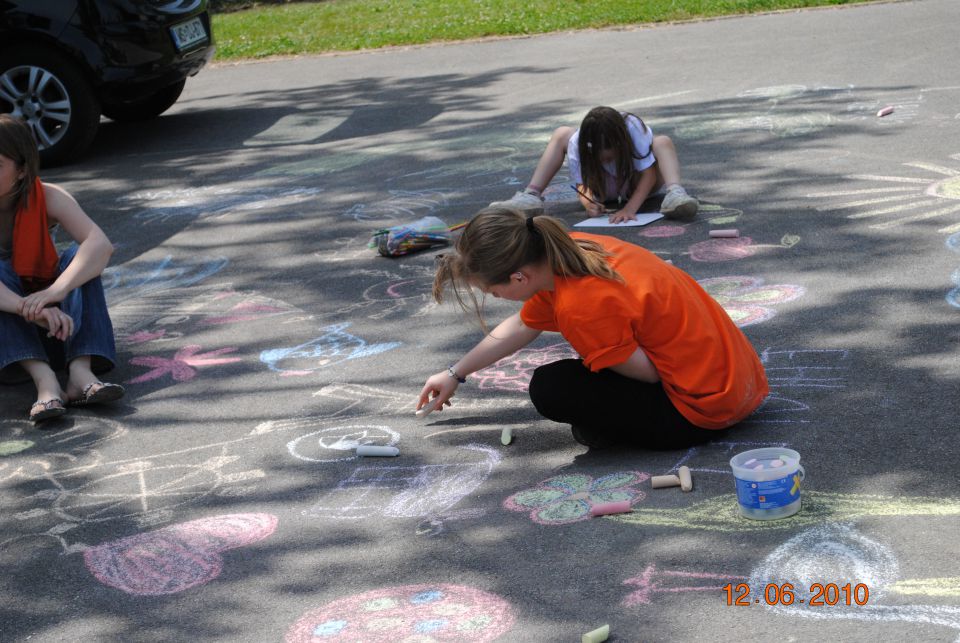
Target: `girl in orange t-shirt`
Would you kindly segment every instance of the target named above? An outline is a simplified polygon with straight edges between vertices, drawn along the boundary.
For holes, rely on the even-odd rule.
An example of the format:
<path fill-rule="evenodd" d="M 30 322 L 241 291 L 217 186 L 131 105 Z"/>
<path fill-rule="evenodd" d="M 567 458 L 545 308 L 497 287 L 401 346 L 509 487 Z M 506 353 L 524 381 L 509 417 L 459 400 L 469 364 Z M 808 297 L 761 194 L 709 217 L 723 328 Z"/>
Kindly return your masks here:
<path fill-rule="evenodd" d="M 530 343 L 543 331 L 560 332 L 581 358 L 564 360 L 536 368 L 528 389 L 536 409 L 547 418 L 572 425 L 574 438 L 590 447 L 603 447 L 622 442 L 653 449 L 684 448 L 716 437 L 716 431 L 736 424 L 757 408 L 769 393 L 764 369 L 753 347 L 719 304 L 708 295 L 692 277 L 638 246 L 606 236 L 567 232 L 561 222 L 549 216 L 526 216 L 517 210 L 490 207 L 474 216 L 456 243 L 457 254 L 443 257 L 435 276 L 434 295 L 440 302 L 444 288 L 451 284 L 461 305 L 471 285 L 496 297 L 525 302 L 520 311 L 506 319 L 449 369 L 429 377 L 421 392 L 418 409 L 430 404 L 441 409 L 468 375 L 498 361 Z"/>

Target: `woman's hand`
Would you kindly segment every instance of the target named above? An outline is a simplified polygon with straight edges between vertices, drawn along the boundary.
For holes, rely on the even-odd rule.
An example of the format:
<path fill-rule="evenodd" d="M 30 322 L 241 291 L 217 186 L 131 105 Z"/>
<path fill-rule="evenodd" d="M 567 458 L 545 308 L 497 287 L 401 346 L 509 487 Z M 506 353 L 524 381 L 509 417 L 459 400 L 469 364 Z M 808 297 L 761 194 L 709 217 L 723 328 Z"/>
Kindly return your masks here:
<path fill-rule="evenodd" d="M 40 317 L 42 312 L 50 307 L 60 303 L 64 299 L 64 295 L 52 286 L 28 295 L 23 298 L 19 305 L 18 312 L 22 317 L 28 321 L 36 323 Z"/>
<path fill-rule="evenodd" d="M 460 383 L 455 378 L 451 377 L 447 371 L 443 371 L 429 377 L 421 391 L 416 409 L 419 410 L 429 404 L 434 406 L 436 411 L 441 411 L 444 405 L 451 406 L 450 399 L 454 394 Z"/>
<path fill-rule="evenodd" d="M 609 222 L 615 224 L 624 222 L 632 220 L 636 220 L 636 212 L 631 212 L 626 209 L 622 209 L 610 215 Z"/>
<path fill-rule="evenodd" d="M 60 309 L 56 307 L 51 307 L 47 308 L 43 308 L 40 313 L 34 321 L 35 324 L 48 330 L 48 337 L 53 337 L 61 341 L 65 341 L 73 334 L 74 328 L 74 320 Z"/>

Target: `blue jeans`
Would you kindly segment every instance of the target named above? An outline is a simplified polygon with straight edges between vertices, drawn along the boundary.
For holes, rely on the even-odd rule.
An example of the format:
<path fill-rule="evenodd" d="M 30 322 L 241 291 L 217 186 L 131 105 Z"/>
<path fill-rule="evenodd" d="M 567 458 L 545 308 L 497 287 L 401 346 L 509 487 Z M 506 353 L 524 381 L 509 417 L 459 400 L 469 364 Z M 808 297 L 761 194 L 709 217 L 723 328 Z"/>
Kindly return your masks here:
<path fill-rule="evenodd" d="M 8 383 L 28 380 L 18 362 L 31 359 L 48 362 L 55 371 L 64 368 L 75 358 L 86 355 L 91 356 L 92 369 L 96 372 L 108 371 L 115 366 L 116 352 L 112 323 L 109 317 L 101 278 L 97 277 L 70 292 L 59 307 L 74 320 L 74 333 L 64 342 L 47 337 L 47 331 L 14 313 L 0 312 L 0 380 Z M 23 294 L 19 277 L 14 271 L 10 261 L 0 261 L 0 280 L 8 288 L 19 295 Z M 60 254 L 59 268 L 61 272 L 70 264 L 79 247 L 75 244 Z"/>

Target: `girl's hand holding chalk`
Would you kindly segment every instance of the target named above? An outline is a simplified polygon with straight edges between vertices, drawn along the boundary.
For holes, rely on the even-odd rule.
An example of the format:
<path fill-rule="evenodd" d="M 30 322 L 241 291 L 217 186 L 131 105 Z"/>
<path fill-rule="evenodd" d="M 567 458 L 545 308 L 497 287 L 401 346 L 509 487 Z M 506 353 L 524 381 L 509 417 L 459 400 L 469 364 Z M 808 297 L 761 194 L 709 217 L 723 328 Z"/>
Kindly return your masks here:
<path fill-rule="evenodd" d="M 450 400 L 460 383 L 457 378 L 450 375 L 451 368 L 447 370 L 430 376 L 421 391 L 416 409 L 416 414 L 419 419 L 433 411 L 441 411 L 444 405 L 451 406 Z"/>
<path fill-rule="evenodd" d="M 435 397 L 425 405 L 418 406 L 415 414 L 418 419 L 422 419 L 435 410 L 442 410 L 442 405 L 451 406 L 452 404 L 449 399 L 442 404 L 439 403 L 439 398 Z"/>

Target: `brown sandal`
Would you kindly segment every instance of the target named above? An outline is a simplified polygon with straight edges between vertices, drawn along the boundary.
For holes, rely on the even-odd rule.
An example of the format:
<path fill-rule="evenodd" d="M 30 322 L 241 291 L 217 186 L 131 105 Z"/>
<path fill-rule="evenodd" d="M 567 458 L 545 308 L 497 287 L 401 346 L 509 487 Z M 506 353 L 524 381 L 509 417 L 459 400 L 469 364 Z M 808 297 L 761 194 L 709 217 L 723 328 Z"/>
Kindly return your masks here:
<path fill-rule="evenodd" d="M 36 423 L 64 415 L 66 411 L 63 399 L 58 398 L 52 398 L 43 402 L 39 400 L 32 405 L 29 416 L 29 420 Z"/>
<path fill-rule="evenodd" d="M 123 397 L 125 393 L 125 389 L 121 385 L 110 383 L 105 383 L 100 381 L 96 381 L 89 384 L 84 388 L 80 397 L 69 402 L 70 406 L 85 406 L 93 404 L 112 402 Z M 96 390 L 93 389 L 98 386 Z"/>

